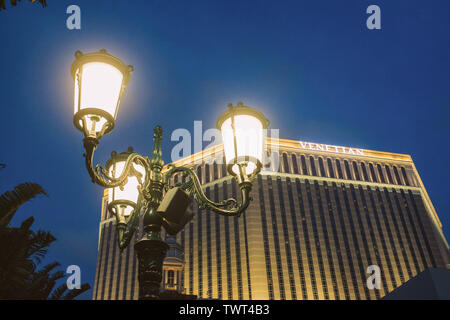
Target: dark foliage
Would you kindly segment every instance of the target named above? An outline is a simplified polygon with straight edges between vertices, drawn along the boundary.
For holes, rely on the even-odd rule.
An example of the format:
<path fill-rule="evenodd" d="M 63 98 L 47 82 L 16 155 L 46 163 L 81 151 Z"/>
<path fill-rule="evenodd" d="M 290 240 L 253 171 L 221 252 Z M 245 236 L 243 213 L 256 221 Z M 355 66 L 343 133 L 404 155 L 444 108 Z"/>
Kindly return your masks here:
<path fill-rule="evenodd" d="M 46 0 L 28 0 L 28 1 L 33 3 L 37 2 L 41 4 L 43 8 L 47 6 Z M 6 8 L 6 0 L 0 0 L 0 10 L 5 10 Z M 13 6 L 15 6 L 18 4 L 16 3 L 22 1 L 20 0 L 10 0 L 10 4 Z"/>
<path fill-rule="evenodd" d="M 20 206 L 24 203 L 35 197 L 40 194 L 48 196 L 45 192 L 41 186 L 35 183 L 24 183 L 15 187 L 14 190 L 5 192 L 4 194 L 0 196 L 0 226 L 7 226 L 15 213 Z"/>
<path fill-rule="evenodd" d="M 30 229 L 35 219 L 32 217 L 28 218 L 18 227 L 13 227 L 9 225 L 10 220 L 19 207 L 24 203 L 40 194 L 47 195 L 40 185 L 32 183 L 24 183 L 14 188 L 14 191 L 8 191 L 0 196 L 0 299 L 72 299 L 91 288 L 89 284 L 83 284 L 80 289 L 68 290 L 65 282 L 56 288 L 57 281 L 65 277 L 65 273 L 54 269 L 61 265 L 56 262 L 46 265 L 37 271 L 37 267 L 45 257 L 49 247 L 56 239 L 50 232 L 39 230 L 35 232 Z"/>

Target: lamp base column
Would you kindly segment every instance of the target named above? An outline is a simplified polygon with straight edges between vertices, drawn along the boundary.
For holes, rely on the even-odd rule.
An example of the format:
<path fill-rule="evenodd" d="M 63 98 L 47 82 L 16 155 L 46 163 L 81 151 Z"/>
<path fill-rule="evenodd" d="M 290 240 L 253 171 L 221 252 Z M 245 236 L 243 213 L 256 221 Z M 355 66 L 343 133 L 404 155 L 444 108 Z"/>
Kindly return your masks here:
<path fill-rule="evenodd" d="M 138 260 L 138 270 L 139 292 L 139 300 L 152 300 L 159 299 L 160 293 L 160 286 L 162 279 L 162 267 L 164 258 L 169 247 L 164 241 L 144 238 L 137 242 L 134 247 L 136 251 Z"/>

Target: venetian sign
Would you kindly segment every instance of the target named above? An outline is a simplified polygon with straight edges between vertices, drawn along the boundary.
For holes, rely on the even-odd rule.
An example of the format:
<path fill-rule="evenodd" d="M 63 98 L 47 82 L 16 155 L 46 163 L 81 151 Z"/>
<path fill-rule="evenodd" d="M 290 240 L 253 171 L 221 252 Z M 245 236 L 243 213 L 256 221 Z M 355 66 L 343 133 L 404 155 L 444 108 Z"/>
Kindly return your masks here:
<path fill-rule="evenodd" d="M 306 149 L 316 151 L 320 151 L 336 153 L 342 154 L 359 155 L 364 155 L 364 150 L 355 148 L 338 146 L 323 144 L 307 142 L 299 141 L 300 146 L 304 149 Z"/>

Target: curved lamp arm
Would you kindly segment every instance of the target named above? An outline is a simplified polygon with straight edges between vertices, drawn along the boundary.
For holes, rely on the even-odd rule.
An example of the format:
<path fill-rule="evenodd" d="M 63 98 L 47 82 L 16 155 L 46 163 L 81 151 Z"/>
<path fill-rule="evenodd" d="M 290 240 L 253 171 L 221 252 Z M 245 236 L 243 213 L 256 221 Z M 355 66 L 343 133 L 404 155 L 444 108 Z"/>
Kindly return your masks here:
<path fill-rule="evenodd" d="M 186 176 L 190 176 L 190 181 L 179 185 L 183 189 L 187 192 L 194 195 L 194 197 L 201 209 L 208 209 L 224 216 L 240 216 L 247 208 L 251 199 L 249 195 L 252 185 L 250 181 L 244 181 L 238 184 L 241 190 L 242 202 L 239 206 L 236 200 L 231 198 L 218 202 L 214 202 L 207 198 L 203 191 L 201 184 L 197 176 L 192 169 L 183 166 L 177 167 L 169 165 L 170 169 L 164 174 L 164 183 L 167 189 L 169 186 L 169 179 L 174 173 L 182 172 Z"/>
<path fill-rule="evenodd" d="M 86 168 L 93 182 L 106 188 L 112 188 L 126 184 L 128 176 L 136 176 L 136 177 L 142 189 L 148 183 L 149 169 L 148 159 L 136 153 L 131 153 L 128 157 L 122 173 L 119 177 L 116 178 L 109 176 L 105 168 L 100 165 L 96 165 L 94 169 L 93 160 L 94 153 L 99 143 L 98 138 L 90 137 L 86 137 L 83 141 L 86 153 L 84 153 Z M 134 162 L 141 165 L 145 168 L 146 173 L 145 182 L 142 181 L 142 174 L 136 170 L 132 164 Z"/>
<path fill-rule="evenodd" d="M 86 152 L 84 155 L 87 170 L 93 182 L 106 188 L 112 188 L 125 185 L 129 176 L 135 176 L 139 184 L 138 188 L 140 194 L 150 184 L 150 167 L 148 159 L 136 153 L 130 153 L 126 160 L 122 174 L 118 178 L 111 177 L 103 166 L 99 165 L 93 166 L 93 157 L 99 141 L 96 137 L 86 137 L 83 141 Z M 127 204 L 134 208 L 128 217 L 126 217 L 118 211 L 123 210 L 120 206 L 123 203 L 115 203 L 113 202 L 108 205 L 108 211 L 115 216 L 118 237 L 118 244 L 121 251 L 128 246 L 138 225 L 141 208 L 145 201 L 139 196 L 137 204 L 131 202 Z M 134 168 L 133 163 L 142 165 L 146 172 L 144 181 L 142 181 L 142 174 Z"/>

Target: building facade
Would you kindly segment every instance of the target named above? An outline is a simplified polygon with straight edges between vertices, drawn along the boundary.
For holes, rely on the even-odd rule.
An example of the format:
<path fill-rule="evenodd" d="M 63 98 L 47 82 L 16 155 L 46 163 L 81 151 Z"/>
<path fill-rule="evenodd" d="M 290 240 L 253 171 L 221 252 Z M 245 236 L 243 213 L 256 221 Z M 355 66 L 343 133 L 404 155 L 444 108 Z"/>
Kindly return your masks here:
<path fill-rule="evenodd" d="M 169 249 L 164 260 L 163 264 L 163 268 L 161 289 L 167 291 L 175 291 L 180 294 L 184 294 L 185 290 L 182 279 L 183 279 L 184 263 L 184 250 L 179 243 L 176 242 L 176 238 L 172 237 L 167 237 L 165 242 L 169 245 Z"/>
<path fill-rule="evenodd" d="M 448 268 L 450 261 L 448 245 L 442 232 L 442 226 L 424 186 L 410 156 L 406 155 L 281 139 L 267 139 L 268 161 L 260 175 L 255 179 L 251 195 L 253 201 L 241 217 L 223 217 L 207 210 L 200 210 L 192 203 L 192 208 L 196 213 L 195 217 L 175 238 L 184 250 L 184 264 L 179 281 L 187 294 L 196 295 L 200 298 L 227 299 L 283 299 L 306 300 L 331 299 L 379 299 L 422 271 L 428 268 Z M 108 198 L 105 190 L 100 224 L 97 268 L 93 299 L 138 299 L 137 264 L 132 244 L 121 253 L 117 247 L 114 220 L 106 211 Z M 232 197 L 239 199 L 239 186 L 227 173 L 223 161 L 222 145 L 217 145 L 172 164 L 194 167 L 204 186 L 204 192 L 211 199 L 217 201 Z M 380 289 L 369 289 L 367 285 L 368 267 L 374 265 L 380 267 Z M 175 177 L 172 183 L 181 182 L 182 177 Z"/>

